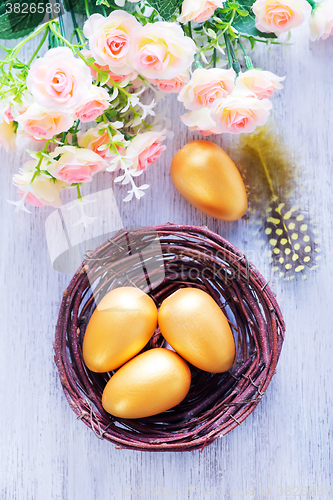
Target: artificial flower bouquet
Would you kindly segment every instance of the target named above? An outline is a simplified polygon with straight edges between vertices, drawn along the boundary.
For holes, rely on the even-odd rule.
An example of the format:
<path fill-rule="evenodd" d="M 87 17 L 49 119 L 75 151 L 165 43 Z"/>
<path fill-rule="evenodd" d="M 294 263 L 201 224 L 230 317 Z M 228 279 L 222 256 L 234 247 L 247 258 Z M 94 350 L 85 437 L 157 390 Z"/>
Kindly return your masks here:
<path fill-rule="evenodd" d="M 74 189 L 80 199 L 82 185 L 89 183 L 99 171 L 117 172 L 114 181 L 130 186 L 125 201 L 142 197 L 149 186 L 135 181 L 149 165 L 157 160 L 165 148 L 163 144 L 167 134 L 165 119 L 154 112 L 161 93 L 176 93 L 187 111 L 179 118 L 191 129 L 205 135 L 211 134 L 252 132 L 267 121 L 272 106 L 270 98 L 274 92 L 282 88 L 283 77 L 254 67 L 248 53 L 260 42 L 269 45 L 283 43 L 281 36 L 308 20 L 312 40 L 326 38 L 333 33 L 333 0 L 325 0 L 318 5 L 311 0 L 241 0 L 236 1 L 210 0 L 127 0 L 66 0 L 63 7 L 70 12 L 74 29 L 69 38 L 65 32 L 62 5 L 57 0 L 55 4 L 38 3 L 50 19 L 39 26 L 40 17 L 30 10 L 26 19 L 11 0 L 7 4 L 3 20 L 8 25 L 3 37 L 25 37 L 12 49 L 4 48 L 6 55 L 1 62 L 0 119 L 0 141 L 7 152 L 14 150 L 21 137 L 28 137 L 39 145 L 39 150 L 28 151 L 31 157 L 12 178 L 18 189 L 19 201 L 12 202 L 19 209 L 27 211 L 26 204 L 37 206 L 50 205 L 56 207 L 61 206 L 61 192 L 66 189 Z M 29 61 L 20 61 L 20 51 L 25 44 L 38 37 L 38 44 Z M 15 30 L 7 28 L 15 15 L 21 16 Z M 86 18 L 81 30 L 76 15 L 85 12 Z M 46 9 L 53 4 L 54 12 Z"/>

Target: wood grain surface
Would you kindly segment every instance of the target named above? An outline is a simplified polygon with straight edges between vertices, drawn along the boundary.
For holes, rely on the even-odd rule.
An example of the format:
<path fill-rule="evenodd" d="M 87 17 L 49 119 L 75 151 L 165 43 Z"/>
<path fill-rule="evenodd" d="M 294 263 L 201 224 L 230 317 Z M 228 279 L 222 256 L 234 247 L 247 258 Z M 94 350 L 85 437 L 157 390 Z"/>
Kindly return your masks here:
<path fill-rule="evenodd" d="M 200 137 L 190 132 L 178 121 L 183 108 L 172 95 L 165 102 L 175 136 L 168 141 L 167 150 L 142 178 L 152 186 L 142 200 L 122 204 L 127 188 L 115 186 L 115 194 L 124 226 L 129 227 L 171 222 L 205 225 L 222 235 L 245 252 L 268 280 L 276 294 L 287 324 L 287 333 L 277 371 L 262 401 L 251 416 L 240 426 L 199 453 L 147 453 L 117 450 L 112 444 L 99 440 L 72 412 L 64 396 L 53 359 L 54 330 L 62 294 L 71 276 L 52 269 L 45 238 L 45 220 L 54 209 L 32 209 L 32 213 L 16 213 L 7 200 L 16 200 L 16 190 L 10 179 L 27 157 L 22 143 L 17 152 L 8 154 L 1 150 L 1 170 L 0 197 L 2 234 L 0 252 L 1 299 L 0 374 L 1 391 L 0 462 L 0 500 L 46 500 L 193 499 L 212 498 L 256 500 L 286 498 L 307 499 L 332 497 L 333 352 L 332 331 L 333 292 L 332 287 L 333 261 L 330 254 L 333 234 L 332 174 L 333 38 L 315 43 L 309 43 L 307 28 L 294 31 L 291 45 L 284 47 L 258 47 L 253 56 L 254 65 L 286 77 L 283 90 L 274 96 L 272 117 L 297 158 L 302 172 L 296 196 L 302 207 L 315 215 L 323 241 L 321 266 L 307 281 L 285 282 L 272 275 L 268 257 L 258 248 L 256 232 L 247 218 L 234 223 L 221 222 L 204 215 L 189 205 L 174 188 L 169 173 L 172 156 L 190 139 Z M 91 186 L 91 192 L 112 187 L 112 176 L 103 174 Z M 212 140 L 227 148 L 232 138 L 213 136 Z M 23 53 L 26 61 L 32 54 L 36 41 Z"/>

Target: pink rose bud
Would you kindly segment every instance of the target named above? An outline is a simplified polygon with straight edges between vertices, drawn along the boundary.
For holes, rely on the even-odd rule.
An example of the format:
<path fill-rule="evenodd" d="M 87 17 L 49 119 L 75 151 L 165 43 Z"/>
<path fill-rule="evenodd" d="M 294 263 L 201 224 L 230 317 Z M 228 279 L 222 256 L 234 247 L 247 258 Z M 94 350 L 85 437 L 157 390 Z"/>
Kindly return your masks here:
<path fill-rule="evenodd" d="M 109 96 L 108 92 L 104 88 L 93 85 L 90 90 L 86 98 L 77 109 L 75 115 L 76 113 L 77 118 L 81 120 L 81 122 L 87 122 L 95 120 L 99 116 L 106 110 L 108 109 L 110 105 Z"/>
<path fill-rule="evenodd" d="M 188 71 L 186 71 L 171 80 L 166 80 L 160 79 L 150 80 L 150 84 L 151 83 L 157 86 L 160 91 L 167 93 L 179 93 L 183 87 L 187 84 L 190 79 L 190 76 Z"/>
<path fill-rule="evenodd" d="M 130 143 L 126 150 L 126 157 L 133 159 L 132 168 L 139 171 L 146 170 L 151 163 L 155 163 L 161 154 L 167 147 L 160 143 L 165 139 L 166 129 L 160 132 L 154 131 L 138 134 Z"/>

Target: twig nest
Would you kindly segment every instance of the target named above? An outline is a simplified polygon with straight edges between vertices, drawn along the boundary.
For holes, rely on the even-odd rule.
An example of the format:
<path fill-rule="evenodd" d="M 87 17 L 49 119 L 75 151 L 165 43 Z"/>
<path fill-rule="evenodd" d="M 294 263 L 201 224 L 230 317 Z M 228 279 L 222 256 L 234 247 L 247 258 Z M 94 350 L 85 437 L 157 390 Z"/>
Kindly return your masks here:
<path fill-rule="evenodd" d="M 56 363 L 65 395 L 74 412 L 100 439 L 107 439 L 119 447 L 144 451 L 188 451 L 202 448 L 241 424 L 260 402 L 275 372 L 284 337 L 285 327 L 281 312 L 273 294 L 263 277 L 239 250 L 226 240 L 204 227 L 165 224 L 128 231 L 122 231 L 87 255 L 80 268 L 73 277 L 63 297 L 58 320 L 54 347 Z M 165 299 L 181 288 L 190 287 L 202 290 L 209 294 L 223 311 L 228 320 L 236 345 L 234 361 L 229 371 L 222 373 L 211 373 L 191 365 L 191 387 L 185 399 L 171 409 L 150 417 L 127 419 L 110 415 L 102 406 L 102 396 L 104 389 L 114 372 L 96 373 L 89 370 L 83 361 L 82 348 L 85 331 L 90 318 L 103 297 L 112 289 L 125 286 L 134 286 L 150 295 L 158 309 Z M 153 348 L 165 347 L 165 341 L 158 327 L 143 352 Z"/>

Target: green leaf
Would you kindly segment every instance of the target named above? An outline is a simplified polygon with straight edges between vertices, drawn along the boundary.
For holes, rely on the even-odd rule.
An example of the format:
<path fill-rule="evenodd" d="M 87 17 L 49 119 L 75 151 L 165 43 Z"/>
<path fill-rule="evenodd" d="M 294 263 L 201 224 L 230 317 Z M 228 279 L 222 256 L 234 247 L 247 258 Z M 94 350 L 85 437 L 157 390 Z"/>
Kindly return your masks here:
<path fill-rule="evenodd" d="M 166 21 L 170 21 L 172 17 L 178 10 L 182 4 L 184 0 L 147 0 L 147 3 L 157 11 L 162 18 Z"/>
<path fill-rule="evenodd" d="M 246 10 L 243 10 L 237 9 L 237 13 L 243 17 L 245 17 L 250 13 Z"/>
<path fill-rule="evenodd" d="M 236 9 L 241 6 L 240 5 L 240 4 L 236 2 L 228 2 L 228 7 L 231 9 Z"/>
<path fill-rule="evenodd" d="M 249 12 L 249 14 L 245 17 L 237 16 L 232 25 L 234 29 L 238 31 L 240 35 L 241 34 L 245 34 L 255 37 L 270 39 L 274 39 L 278 37 L 273 33 L 264 33 L 258 30 L 255 26 L 255 17 L 253 13 Z"/>
<path fill-rule="evenodd" d="M 252 51 L 255 47 L 256 43 L 253 37 L 251 36 L 250 35 L 249 39 L 251 47 L 251 49 Z"/>
<path fill-rule="evenodd" d="M 228 29 L 229 36 L 231 36 L 233 38 L 237 38 L 237 35 L 233 30 L 231 26 L 229 26 Z"/>
<path fill-rule="evenodd" d="M 26 36 L 34 30 L 44 19 L 46 11 L 46 5 L 51 2 L 48 0 L 38 0 L 34 3 L 26 0 L 8 0 L 6 3 L 1 5 L 0 10 L 0 35 L 2 39 L 14 39 Z M 33 8 L 36 7 L 36 12 L 30 12 L 35 9 Z"/>

